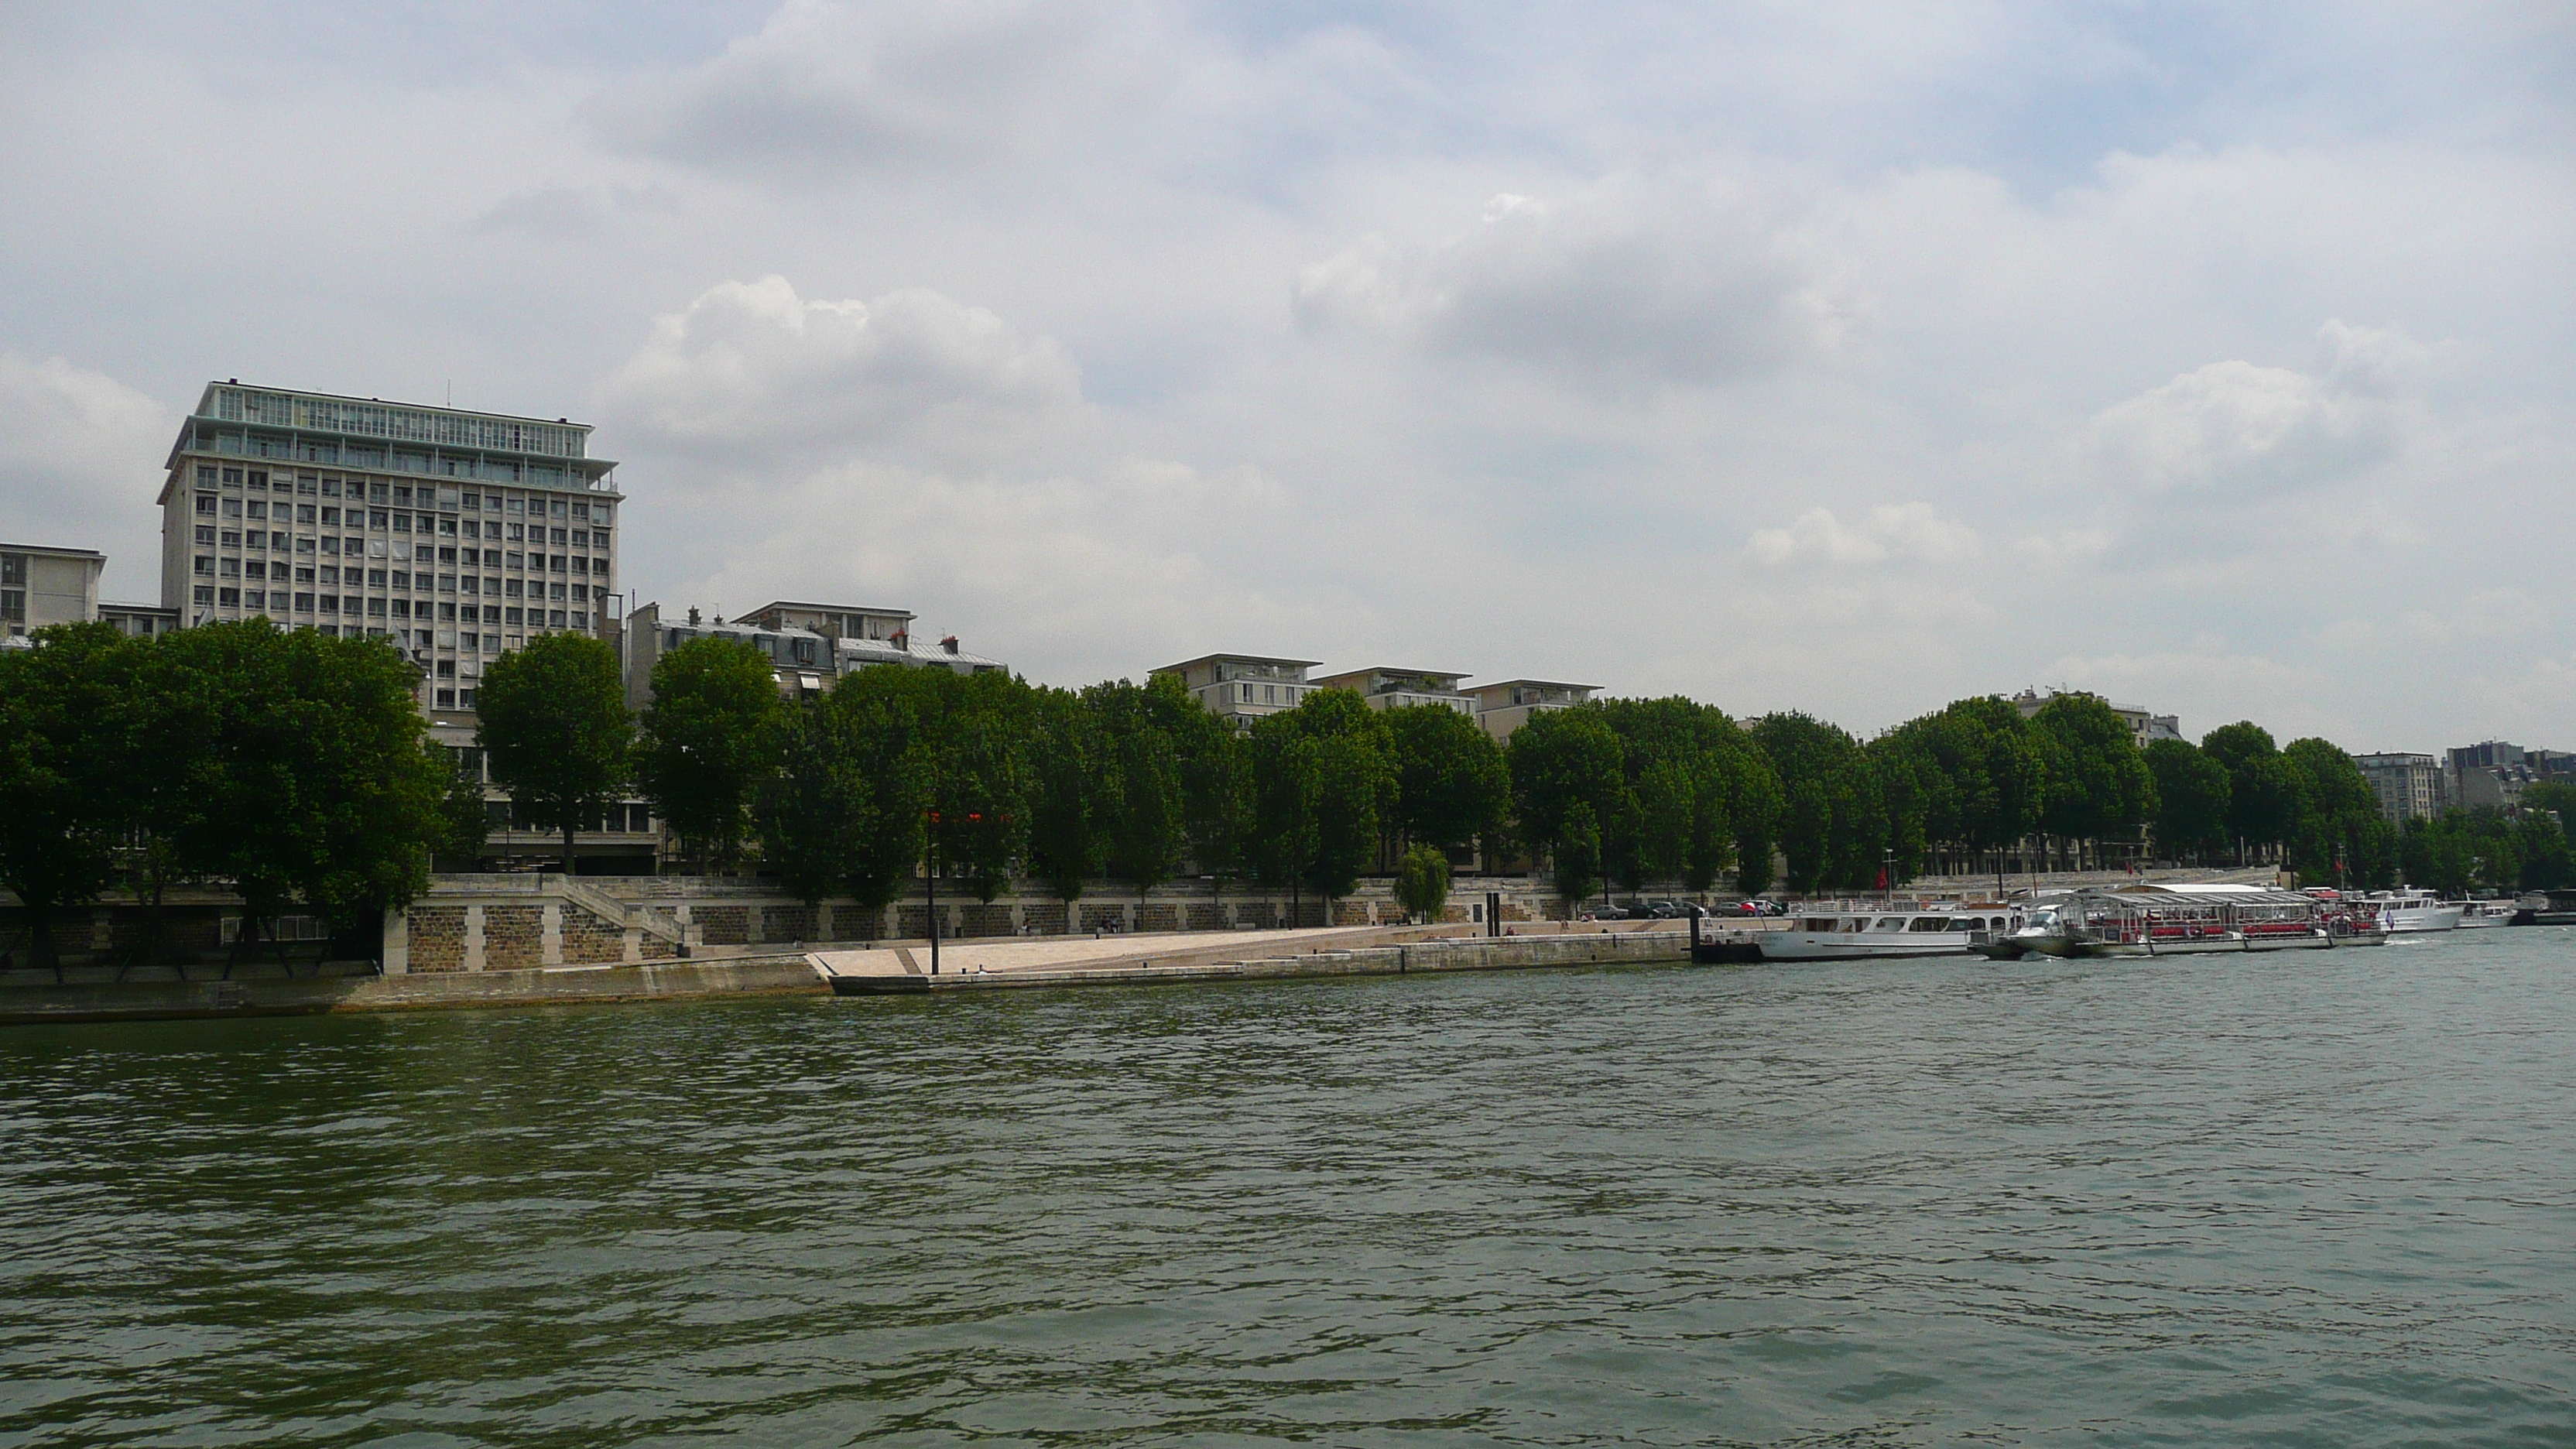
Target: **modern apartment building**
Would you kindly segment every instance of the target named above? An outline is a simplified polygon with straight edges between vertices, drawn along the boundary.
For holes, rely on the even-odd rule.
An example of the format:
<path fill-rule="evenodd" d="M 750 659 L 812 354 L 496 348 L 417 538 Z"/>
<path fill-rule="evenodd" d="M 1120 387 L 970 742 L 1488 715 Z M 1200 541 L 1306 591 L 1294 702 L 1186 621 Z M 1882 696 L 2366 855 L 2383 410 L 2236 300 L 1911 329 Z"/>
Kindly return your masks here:
<path fill-rule="evenodd" d="M 163 606 L 187 626 L 263 615 L 282 625 L 389 638 L 423 669 L 422 704 L 432 710 L 470 710 L 484 663 L 540 633 L 562 630 L 610 633 L 620 505 L 612 461 L 590 457 L 588 425 L 243 385 L 234 380 L 209 384 L 173 444 L 159 501 L 164 510 Z"/>
<path fill-rule="evenodd" d="M 0 637 L 22 636 L 49 625 L 90 621 L 98 617 L 98 580 L 106 558 L 97 551 L 0 542 Z"/>
<path fill-rule="evenodd" d="M 2384 753 L 2354 756 L 2354 761 L 2377 795 L 2383 816 L 2393 823 L 2433 818 L 2445 808 L 2450 798 L 2442 763 L 2430 754 Z"/>
<path fill-rule="evenodd" d="M 1601 686 L 1563 682 L 1520 679 L 1480 685 L 1468 692 L 1474 700 L 1476 721 L 1494 740 L 1505 741 L 1534 715 L 1551 710 L 1568 708 L 1591 699 Z"/>
<path fill-rule="evenodd" d="M 1466 675 L 1380 666 L 1335 674 L 1314 681 L 1320 687 L 1348 690 L 1360 694 L 1371 708 L 1383 711 L 1400 707 L 1429 706 L 1448 708 L 1471 717 L 1475 712 L 1475 700 L 1458 687 Z"/>
<path fill-rule="evenodd" d="M 1294 707 L 1322 684 L 1308 681 L 1305 674 L 1317 661 L 1225 654 L 1216 654 L 1153 669 L 1152 676 L 1176 675 L 1193 696 L 1237 731 L 1249 731 L 1255 719 Z"/>
<path fill-rule="evenodd" d="M 695 638 L 716 637 L 748 644 L 769 660 L 782 695 L 792 698 L 819 696 L 843 675 L 876 663 L 945 669 L 962 674 L 1009 672 L 1006 663 L 964 651 L 955 635 L 945 636 L 934 644 L 915 644 L 909 627 L 915 616 L 907 611 L 775 602 L 729 623 L 720 616 L 706 623 L 695 608 L 679 621 L 664 621 L 659 603 L 643 605 L 628 617 L 625 685 L 629 705 L 640 712 L 650 704 L 652 669 L 664 654 Z"/>

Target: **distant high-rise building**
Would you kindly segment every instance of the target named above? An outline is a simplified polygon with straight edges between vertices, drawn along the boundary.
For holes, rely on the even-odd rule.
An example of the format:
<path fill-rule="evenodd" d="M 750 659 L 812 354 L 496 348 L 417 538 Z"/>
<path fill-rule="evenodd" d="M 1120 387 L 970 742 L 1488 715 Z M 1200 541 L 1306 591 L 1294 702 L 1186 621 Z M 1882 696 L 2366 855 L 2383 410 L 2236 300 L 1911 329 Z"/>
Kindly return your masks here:
<path fill-rule="evenodd" d="M 184 627 L 264 615 L 280 625 L 391 639 L 423 670 L 422 705 L 436 711 L 470 710 L 484 664 L 538 634 L 566 629 L 613 636 L 619 495 L 611 461 L 590 456 L 588 425 L 250 386 L 210 383 L 173 444 L 159 501 L 164 510 L 163 602 Z"/>
<path fill-rule="evenodd" d="M 0 637 L 22 636 L 49 625 L 84 622 L 98 618 L 98 582 L 105 560 L 97 551 L 0 542 Z"/>

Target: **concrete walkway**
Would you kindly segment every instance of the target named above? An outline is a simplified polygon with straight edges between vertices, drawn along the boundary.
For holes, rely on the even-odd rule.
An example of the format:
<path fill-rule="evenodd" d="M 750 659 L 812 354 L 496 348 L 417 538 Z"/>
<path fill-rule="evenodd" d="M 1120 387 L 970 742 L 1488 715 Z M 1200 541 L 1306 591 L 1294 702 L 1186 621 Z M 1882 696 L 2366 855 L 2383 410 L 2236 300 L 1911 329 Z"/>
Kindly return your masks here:
<path fill-rule="evenodd" d="M 1481 925 L 1450 924 L 1439 926 L 1380 926 L 1088 936 L 970 937 L 941 943 L 941 973 L 960 976 L 1044 973 L 1123 967 L 1175 968 L 1481 937 Z M 811 951 L 808 957 L 824 977 L 897 977 L 929 974 L 931 959 L 927 941 L 905 941 L 855 949 Z M 1621 921 L 1613 922 L 1523 922 L 1506 926 L 1513 937 L 1542 938 L 1672 932 L 1679 923 L 1668 921 Z"/>

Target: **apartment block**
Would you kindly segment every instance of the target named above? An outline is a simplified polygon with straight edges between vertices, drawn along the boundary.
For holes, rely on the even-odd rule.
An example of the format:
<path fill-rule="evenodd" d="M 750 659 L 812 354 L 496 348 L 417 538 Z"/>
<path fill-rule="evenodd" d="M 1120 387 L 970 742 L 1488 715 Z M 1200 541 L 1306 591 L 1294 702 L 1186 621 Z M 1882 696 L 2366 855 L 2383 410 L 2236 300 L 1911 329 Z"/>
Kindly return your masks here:
<path fill-rule="evenodd" d="M 2384 753 L 2354 756 L 2355 763 L 2376 793 L 2383 816 L 2392 823 L 2431 818 L 2441 813 L 2450 799 L 2442 762 L 2430 754 Z"/>
<path fill-rule="evenodd" d="M 1475 720 L 1495 740 L 1503 742 L 1537 714 L 1570 707 L 1590 700 L 1602 686 L 1555 681 L 1518 679 L 1479 685 L 1468 692 L 1475 702 Z"/>
<path fill-rule="evenodd" d="M 1319 661 L 1224 654 L 1214 654 L 1150 670 L 1152 676 L 1174 675 L 1200 703 L 1239 732 L 1249 731 L 1258 718 L 1296 707 L 1310 692 L 1325 686 L 1308 680 L 1305 673 Z"/>
<path fill-rule="evenodd" d="M 716 637 L 749 645 L 769 661 L 782 694 L 792 698 L 818 697 L 842 676 L 877 663 L 943 669 L 962 674 L 1009 672 L 1006 663 L 965 651 L 954 634 L 932 643 L 916 643 L 909 627 L 916 616 L 907 611 L 839 606 L 773 603 L 728 623 L 720 616 L 703 623 L 699 609 L 691 609 L 679 620 L 664 620 L 659 603 L 643 605 L 628 617 L 625 685 L 630 707 L 641 711 L 651 704 L 651 672 L 662 656 L 695 638 Z"/>
<path fill-rule="evenodd" d="M 1403 707 L 1429 706 L 1447 708 L 1471 717 L 1475 712 L 1475 699 L 1460 689 L 1461 674 L 1379 666 L 1336 674 L 1314 681 L 1319 687 L 1347 690 L 1361 695 L 1371 708 L 1383 711 Z"/>
<path fill-rule="evenodd" d="M 264 616 L 283 626 L 390 639 L 423 669 L 424 708 L 470 711 L 484 663 L 546 631 L 608 632 L 616 612 L 619 495 L 613 461 L 590 456 L 588 425 L 238 384 L 210 383 L 173 444 L 159 501 L 164 510 L 163 604 L 186 626 Z"/>
<path fill-rule="evenodd" d="M 0 542 L 0 636 L 22 636 L 49 625 L 84 622 L 98 618 L 98 581 L 106 559 L 97 551 Z"/>

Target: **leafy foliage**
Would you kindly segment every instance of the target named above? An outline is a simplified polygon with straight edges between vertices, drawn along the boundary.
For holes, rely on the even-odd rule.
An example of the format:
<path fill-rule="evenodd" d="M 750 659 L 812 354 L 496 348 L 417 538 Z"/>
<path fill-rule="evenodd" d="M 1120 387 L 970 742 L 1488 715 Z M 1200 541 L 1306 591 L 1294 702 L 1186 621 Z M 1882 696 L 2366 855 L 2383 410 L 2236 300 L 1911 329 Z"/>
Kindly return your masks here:
<path fill-rule="evenodd" d="M 565 871 L 574 870 L 575 833 L 620 795 L 631 778 L 635 762 L 635 721 L 625 704 L 616 656 L 606 643 L 581 633 L 541 634 L 519 650 L 501 656 L 486 667 L 478 702 L 478 742 L 485 748 L 492 778 L 531 821 L 563 834 Z"/>
<path fill-rule="evenodd" d="M 1409 916 L 1417 920 L 1437 923 L 1445 906 L 1452 878 L 1450 865 L 1444 851 L 1429 845 L 1415 845 L 1406 851 L 1399 863 L 1395 893 Z"/>
<path fill-rule="evenodd" d="M 762 776 L 772 770 L 770 720 L 783 706 L 769 660 L 747 642 L 702 636 L 688 641 L 657 659 L 651 677 L 652 701 L 642 720 L 636 759 L 636 782 L 657 813 L 701 864 L 728 863 L 740 856 L 748 835 L 751 797 Z"/>

